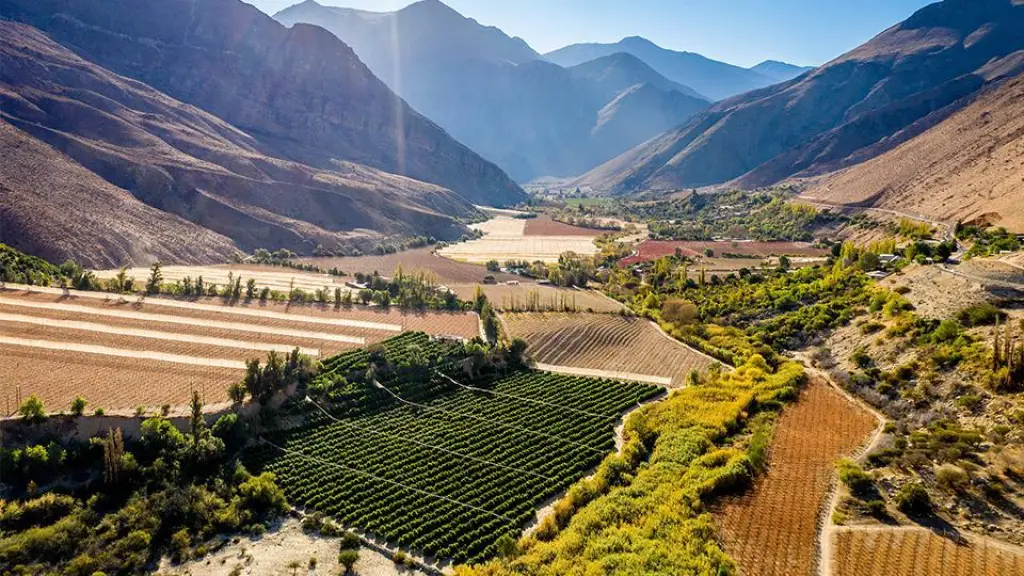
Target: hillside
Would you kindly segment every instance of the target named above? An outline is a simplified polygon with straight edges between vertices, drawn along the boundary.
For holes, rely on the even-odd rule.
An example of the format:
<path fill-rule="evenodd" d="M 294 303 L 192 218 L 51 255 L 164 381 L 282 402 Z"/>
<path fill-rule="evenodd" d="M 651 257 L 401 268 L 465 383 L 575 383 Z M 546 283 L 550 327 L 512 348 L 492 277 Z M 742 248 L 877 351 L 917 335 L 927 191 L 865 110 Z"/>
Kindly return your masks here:
<path fill-rule="evenodd" d="M 666 78 L 689 87 L 701 95 L 714 101 L 767 86 L 779 81 L 775 73 L 767 75 L 755 69 L 747 69 L 707 58 L 699 54 L 669 50 L 656 45 L 645 38 L 633 36 L 612 44 L 587 43 L 567 46 L 544 55 L 550 62 L 569 67 L 617 53 L 628 53 L 640 59 Z"/>
<path fill-rule="evenodd" d="M 726 183 L 748 188 L 770 185 L 789 177 L 822 174 L 863 161 L 905 141 L 964 106 L 985 85 L 1014 74 L 1024 63 L 1020 52 L 1024 47 L 1024 4 L 1013 0 L 949 0 L 928 6 L 848 54 L 795 79 L 720 102 L 682 125 L 588 173 L 578 183 L 599 189 L 625 193 L 634 190 L 671 190 Z"/>
<path fill-rule="evenodd" d="M 875 158 L 848 169 L 807 183 L 805 196 L 834 203 L 868 205 L 926 215 L 939 220 L 981 220 L 1024 233 L 1024 211 L 1020 206 L 1024 190 L 1024 74 L 1014 78 L 987 90 L 967 107 L 913 139 Z"/>
<path fill-rule="evenodd" d="M 450 190 L 351 163 L 338 163 L 328 171 L 261 153 L 258 139 L 203 111 L 173 99 L 141 83 L 117 75 L 84 60 L 28 25 L 0 20 L 0 186 L 1 240 L 19 249 L 57 262 L 71 257 L 89 266 L 146 265 L 158 259 L 166 263 L 225 261 L 237 249 L 284 248 L 307 254 L 319 243 L 327 247 L 367 246 L 382 234 L 408 236 L 426 233 L 441 238 L 458 237 L 466 228 L 451 217 L 476 213 L 470 204 Z"/>
<path fill-rule="evenodd" d="M 84 58 L 121 75 L 141 81 L 174 98 L 201 108 L 253 136 L 258 151 L 324 169 L 335 169 L 339 160 L 355 162 L 450 188 L 474 203 L 499 205 L 522 200 L 523 192 L 497 167 L 481 158 L 432 122 L 411 109 L 365 67 L 348 46 L 323 30 L 309 25 L 286 28 L 242 0 L 4 0 L 4 18 L 32 24 Z"/>
<path fill-rule="evenodd" d="M 583 172 L 680 123 L 709 104 L 691 89 L 667 79 L 637 58 L 622 53 L 567 70 L 544 60 L 518 38 L 510 38 L 496 28 L 486 27 L 461 15 L 437 0 L 422 0 L 394 13 L 377 13 L 323 6 L 310 0 L 278 12 L 274 17 L 287 26 L 309 23 L 324 27 L 350 45 L 364 62 L 410 104 L 474 150 L 498 164 L 520 183 L 542 176 L 572 176 Z M 608 106 L 629 90 L 645 83 L 662 94 L 649 99 L 641 117 L 633 107 Z M 597 130 L 603 116 L 616 115 L 615 124 L 635 127 L 613 133 Z"/>

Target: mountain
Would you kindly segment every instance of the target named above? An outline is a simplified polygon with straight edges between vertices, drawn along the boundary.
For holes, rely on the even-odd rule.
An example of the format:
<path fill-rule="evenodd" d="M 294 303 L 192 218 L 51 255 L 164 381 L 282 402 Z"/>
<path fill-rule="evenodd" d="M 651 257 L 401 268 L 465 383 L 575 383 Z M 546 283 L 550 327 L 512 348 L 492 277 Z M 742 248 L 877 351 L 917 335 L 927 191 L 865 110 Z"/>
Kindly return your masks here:
<path fill-rule="evenodd" d="M 525 198 L 523 191 L 496 166 L 484 160 L 398 98 L 335 36 L 317 27 L 302 25 L 286 28 L 252 6 L 236 0 L 3 0 L 3 18 L 30 23 L 92 63 L 147 84 L 167 95 L 215 115 L 256 138 L 259 151 L 329 171 L 340 161 L 350 161 L 450 188 L 476 204 L 508 204 Z"/>
<path fill-rule="evenodd" d="M 701 95 L 715 101 L 777 83 L 776 79 L 752 69 L 748 69 L 713 60 L 696 53 L 674 51 L 662 48 L 644 38 L 635 36 L 625 38 L 618 43 L 610 44 L 590 43 L 570 45 L 543 55 L 547 60 L 565 67 L 569 67 L 617 53 L 628 53 L 642 60 L 661 75 L 673 81 L 691 88 Z"/>
<path fill-rule="evenodd" d="M 1 241 L 56 262 L 71 257 L 88 266 L 103 267 L 131 264 L 226 261 L 237 249 L 284 248 L 307 254 L 316 246 L 365 248 L 382 235 L 430 234 L 440 238 L 455 238 L 467 230 L 451 216 L 470 216 L 476 212 L 462 197 L 447 189 L 348 162 L 336 162 L 331 169 L 320 169 L 266 154 L 256 138 L 199 109 L 176 100 L 140 82 L 117 75 L 83 59 L 28 25 L 0 20 L 0 189 Z"/>
<path fill-rule="evenodd" d="M 637 190 L 671 190 L 728 183 L 745 188 L 768 186 L 790 177 L 807 177 L 832 172 L 874 157 L 921 133 L 969 103 L 988 84 L 1013 75 L 1019 69 L 1024 42 L 1024 3 L 1017 0 L 948 0 L 928 6 L 858 48 L 821 67 L 792 80 L 720 102 L 690 119 L 687 123 L 617 157 L 580 178 L 579 185 L 621 193 Z"/>
<path fill-rule="evenodd" d="M 690 89 L 665 78 L 638 59 L 622 54 L 568 70 L 545 60 L 520 40 L 464 17 L 437 0 L 423 0 L 396 12 L 380 13 L 322 6 L 311 0 L 283 10 L 273 17 L 286 25 L 314 24 L 325 28 L 350 45 L 367 65 L 415 108 L 522 182 L 546 175 L 563 177 L 579 174 L 680 123 L 709 104 Z M 646 83 L 644 102 L 654 110 L 638 110 L 638 106 L 610 105 L 626 92 Z M 601 125 L 620 128 L 602 131 Z"/>
<path fill-rule="evenodd" d="M 804 193 L 806 197 L 840 204 L 867 205 L 924 215 L 937 220 L 982 221 L 1024 233 L 1024 212 L 1021 208 L 1024 190 L 1024 73 L 989 86 L 969 105 L 916 137 L 881 155 L 845 170 L 809 182 Z"/>
<path fill-rule="evenodd" d="M 813 70 L 814 66 L 798 66 L 783 62 L 772 60 L 767 60 L 748 69 L 769 78 L 776 82 L 783 82 L 794 78 L 806 72 Z"/>

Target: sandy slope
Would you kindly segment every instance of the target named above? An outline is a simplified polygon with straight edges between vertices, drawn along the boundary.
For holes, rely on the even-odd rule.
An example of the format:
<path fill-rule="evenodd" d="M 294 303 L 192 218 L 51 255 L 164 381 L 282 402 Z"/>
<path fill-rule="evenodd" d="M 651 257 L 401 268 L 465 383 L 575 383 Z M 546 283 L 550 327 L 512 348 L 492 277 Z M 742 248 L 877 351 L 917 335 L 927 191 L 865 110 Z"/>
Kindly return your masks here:
<path fill-rule="evenodd" d="M 1020 207 L 1024 198 L 1024 76 L 1019 76 L 996 88 L 989 90 L 972 104 L 926 132 L 879 157 L 811 183 L 804 193 L 808 196 L 834 202 L 855 204 L 867 201 L 878 207 L 911 211 L 944 220 L 965 220 L 981 219 L 1018 231 L 1024 231 L 1024 210 Z"/>

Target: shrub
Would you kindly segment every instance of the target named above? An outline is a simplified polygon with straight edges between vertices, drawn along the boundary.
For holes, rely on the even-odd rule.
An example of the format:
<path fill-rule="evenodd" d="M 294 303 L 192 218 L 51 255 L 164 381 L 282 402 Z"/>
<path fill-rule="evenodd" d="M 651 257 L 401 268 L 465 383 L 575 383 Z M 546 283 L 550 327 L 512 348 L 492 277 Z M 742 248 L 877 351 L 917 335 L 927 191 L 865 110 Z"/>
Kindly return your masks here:
<path fill-rule="evenodd" d="M 877 518 L 882 518 L 886 516 L 886 506 L 883 500 L 876 500 L 865 501 L 864 505 L 865 511 L 870 515 Z"/>
<path fill-rule="evenodd" d="M 1006 314 L 990 303 L 984 302 L 961 309 L 956 315 L 957 320 L 966 327 L 973 327 L 991 325 L 1006 318 Z"/>
<path fill-rule="evenodd" d="M 357 562 L 359 558 L 359 551 L 357 550 L 343 550 L 339 553 L 338 560 L 339 564 L 341 564 L 346 574 L 350 573 Z"/>
<path fill-rule="evenodd" d="M 84 412 L 85 408 L 87 404 L 86 400 L 82 396 L 78 396 L 71 402 L 71 414 L 74 416 L 81 416 Z"/>
<path fill-rule="evenodd" d="M 935 471 L 935 476 L 937 484 L 941 487 L 952 492 L 958 492 L 964 489 L 969 483 L 970 479 L 968 473 L 960 467 L 950 464 L 944 464 L 937 467 Z"/>
<path fill-rule="evenodd" d="M 37 395 L 33 394 L 22 403 L 18 410 L 20 416 L 29 423 L 40 423 L 46 419 L 46 412 L 42 401 Z"/>
<path fill-rule="evenodd" d="M 340 549 L 343 550 L 358 549 L 361 544 L 360 538 L 355 533 L 346 531 L 341 538 L 340 545 Z"/>
<path fill-rule="evenodd" d="M 858 496 L 866 494 L 871 488 L 873 483 L 871 476 L 867 473 L 854 461 L 847 459 L 841 459 L 838 464 L 838 468 L 840 480 L 850 489 L 851 493 Z"/>
<path fill-rule="evenodd" d="M 975 412 L 981 408 L 983 403 L 983 398 L 976 394 L 965 394 L 956 400 L 957 405 L 970 411 Z"/>
<path fill-rule="evenodd" d="M 929 511 L 931 507 L 931 502 L 927 491 L 921 483 L 917 482 L 911 482 L 902 486 L 896 494 L 895 499 L 898 509 L 908 515 L 923 514 Z"/>

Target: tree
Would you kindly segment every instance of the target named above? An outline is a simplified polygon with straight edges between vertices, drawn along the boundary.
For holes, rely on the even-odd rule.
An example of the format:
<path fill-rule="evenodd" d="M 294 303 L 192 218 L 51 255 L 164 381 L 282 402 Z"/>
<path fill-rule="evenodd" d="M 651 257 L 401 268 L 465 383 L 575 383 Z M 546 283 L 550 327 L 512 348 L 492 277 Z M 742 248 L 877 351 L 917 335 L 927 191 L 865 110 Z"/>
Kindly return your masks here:
<path fill-rule="evenodd" d="M 103 442 L 104 454 L 104 481 L 108 484 L 117 484 L 123 477 L 125 458 L 125 454 L 122 430 L 119 428 L 108 430 L 107 439 Z"/>
<path fill-rule="evenodd" d="M 193 448 L 197 447 L 200 439 L 206 427 L 205 420 L 202 411 L 203 404 L 198 391 L 193 390 L 190 405 L 191 412 L 190 423 L 190 433 L 192 437 Z"/>
<path fill-rule="evenodd" d="M 489 302 L 485 302 L 481 310 L 480 315 L 485 335 L 488 341 L 493 344 L 497 342 L 500 330 L 498 319 Z"/>
<path fill-rule="evenodd" d="M 42 401 L 37 395 L 33 394 L 22 403 L 18 410 L 21 417 L 28 422 L 33 424 L 43 422 L 46 418 L 46 412 Z"/>
<path fill-rule="evenodd" d="M 698 317 L 698 308 L 694 303 L 683 299 L 671 299 L 665 301 L 661 307 L 661 315 L 662 319 L 668 322 L 676 324 L 690 324 L 696 321 Z"/>
<path fill-rule="evenodd" d="M 866 252 L 861 255 L 858 261 L 858 265 L 863 271 L 868 272 L 879 269 L 881 263 L 878 255 L 873 252 Z"/>
<path fill-rule="evenodd" d="M 360 302 L 364 305 L 368 305 L 371 300 L 373 296 L 373 292 L 368 289 L 361 289 L 358 294 Z"/>
<path fill-rule="evenodd" d="M 791 266 L 791 261 L 789 257 L 785 255 L 781 255 L 779 259 L 779 269 L 785 271 L 789 270 Z"/>
<path fill-rule="evenodd" d="M 245 294 L 246 296 L 246 300 L 250 300 L 254 299 L 257 295 L 257 288 L 255 279 L 251 278 L 246 281 L 246 290 Z"/>
<path fill-rule="evenodd" d="M 344 573 L 347 574 L 351 573 L 359 558 L 359 550 L 343 550 L 339 553 L 338 560 L 344 569 Z"/>
<path fill-rule="evenodd" d="M 87 402 L 82 396 L 78 396 L 72 401 L 71 408 L 71 412 L 73 416 L 81 416 L 84 412 Z"/>
<path fill-rule="evenodd" d="M 146 292 L 149 294 L 159 294 L 163 280 L 161 269 L 161 264 L 158 262 L 154 262 L 150 269 L 150 276 L 146 285 Z"/>
<path fill-rule="evenodd" d="M 486 264 L 486 269 L 492 272 L 496 272 L 500 271 L 500 264 L 497 260 L 491 259 Z"/>
<path fill-rule="evenodd" d="M 242 382 L 235 382 L 229 386 L 228 391 L 229 397 L 234 404 L 241 404 L 244 400 L 247 392 L 246 385 Z"/>

